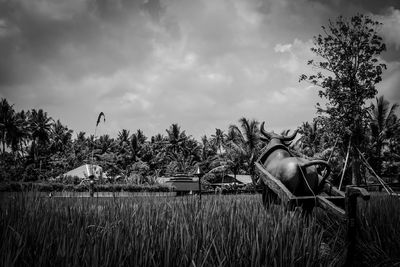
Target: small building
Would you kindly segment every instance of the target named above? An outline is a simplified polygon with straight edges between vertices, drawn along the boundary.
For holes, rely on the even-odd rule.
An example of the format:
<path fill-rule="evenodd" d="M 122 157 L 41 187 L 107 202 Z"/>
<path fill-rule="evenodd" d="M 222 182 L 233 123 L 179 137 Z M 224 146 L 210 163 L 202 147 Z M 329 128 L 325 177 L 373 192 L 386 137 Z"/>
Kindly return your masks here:
<path fill-rule="evenodd" d="M 80 166 L 61 175 L 64 177 L 77 177 L 81 179 L 83 179 L 88 178 L 92 173 L 95 177 L 95 179 L 99 179 L 104 178 L 103 168 L 97 165 L 88 164 L 84 164 Z"/>
<path fill-rule="evenodd" d="M 174 187 L 176 192 L 181 194 L 185 194 L 191 192 L 198 192 L 199 190 L 199 178 L 197 177 L 192 176 L 183 174 L 179 174 L 174 176 L 168 177 L 161 177 L 156 180 L 159 183 L 163 183 L 168 184 Z M 204 190 L 204 188 L 202 184 L 200 189 Z"/>
<path fill-rule="evenodd" d="M 215 188 L 218 187 L 234 186 L 241 187 L 246 185 L 252 183 L 252 180 L 250 175 L 236 175 L 236 179 L 234 174 L 225 174 L 225 175 L 217 176 L 216 179 L 213 179 L 211 184 L 210 185 Z"/>
<path fill-rule="evenodd" d="M 236 175 L 236 180 L 237 180 L 243 184 L 245 185 L 253 183 L 253 181 L 251 177 L 251 175 Z"/>

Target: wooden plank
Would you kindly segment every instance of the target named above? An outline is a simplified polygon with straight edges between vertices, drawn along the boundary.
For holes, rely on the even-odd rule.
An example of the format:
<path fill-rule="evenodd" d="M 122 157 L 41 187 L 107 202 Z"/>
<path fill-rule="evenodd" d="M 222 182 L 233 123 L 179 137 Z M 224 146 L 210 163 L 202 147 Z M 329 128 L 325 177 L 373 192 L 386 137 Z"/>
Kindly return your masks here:
<path fill-rule="evenodd" d="M 320 207 L 337 218 L 339 220 L 342 222 L 345 222 L 346 220 L 346 214 L 345 210 L 337 206 L 326 198 L 321 196 L 317 196 L 317 203 L 319 207 Z"/>
<path fill-rule="evenodd" d="M 312 207 L 316 205 L 317 204 L 317 200 L 315 196 L 296 196 L 290 200 L 291 205 L 296 206 L 303 206 Z"/>
<path fill-rule="evenodd" d="M 345 198 L 341 196 L 325 196 L 326 199 L 331 200 L 339 199 L 343 200 Z"/>
<path fill-rule="evenodd" d="M 282 182 L 277 179 L 271 174 L 267 171 L 257 162 L 255 165 L 256 166 L 256 170 L 265 185 L 275 193 L 281 200 L 283 202 L 289 203 L 291 200 L 295 198 L 295 197 L 286 187 Z"/>

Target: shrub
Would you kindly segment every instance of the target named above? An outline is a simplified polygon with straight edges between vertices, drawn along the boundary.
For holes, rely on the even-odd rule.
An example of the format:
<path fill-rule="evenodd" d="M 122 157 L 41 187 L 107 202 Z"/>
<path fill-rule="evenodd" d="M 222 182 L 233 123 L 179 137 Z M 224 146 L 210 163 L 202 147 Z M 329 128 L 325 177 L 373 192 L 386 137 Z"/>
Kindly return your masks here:
<path fill-rule="evenodd" d="M 64 191 L 81 192 L 85 192 L 89 191 L 89 184 L 81 184 L 77 185 L 60 183 L 38 182 L 34 183 L 30 182 L 10 182 L 6 183 L 0 183 L 0 192 L 22 192 L 27 191 L 50 192 L 59 192 Z M 174 188 L 170 185 L 158 184 L 151 185 L 147 184 L 138 185 L 134 184 L 95 184 L 95 191 L 102 192 L 119 192 L 123 191 L 128 192 L 168 192 L 173 191 Z"/>

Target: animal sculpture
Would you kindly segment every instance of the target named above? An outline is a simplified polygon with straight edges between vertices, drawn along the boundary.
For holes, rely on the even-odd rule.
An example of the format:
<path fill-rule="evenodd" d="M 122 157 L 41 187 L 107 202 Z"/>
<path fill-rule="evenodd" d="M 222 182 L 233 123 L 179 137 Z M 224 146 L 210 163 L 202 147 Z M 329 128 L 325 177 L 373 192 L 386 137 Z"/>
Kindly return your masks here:
<path fill-rule="evenodd" d="M 260 130 L 262 136 L 260 136 L 261 140 L 269 142 L 268 144 L 257 161 L 272 175 L 283 183 L 287 188 L 291 192 L 296 196 L 310 196 L 318 194 L 324 181 L 329 175 L 331 170 L 327 162 L 322 160 L 310 160 L 294 156 L 290 151 L 288 147 L 295 138 L 297 134 L 297 130 L 289 136 L 284 136 L 271 132 L 264 131 L 264 121 L 261 125 Z M 324 177 L 320 178 L 317 167 L 324 167 L 326 170 Z"/>

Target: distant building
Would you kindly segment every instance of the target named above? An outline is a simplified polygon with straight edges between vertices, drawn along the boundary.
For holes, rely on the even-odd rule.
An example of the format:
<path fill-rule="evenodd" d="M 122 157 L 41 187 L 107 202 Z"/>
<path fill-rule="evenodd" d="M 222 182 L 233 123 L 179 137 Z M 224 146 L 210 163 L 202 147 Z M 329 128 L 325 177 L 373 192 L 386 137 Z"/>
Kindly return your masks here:
<path fill-rule="evenodd" d="M 92 173 L 95 177 L 95 179 L 105 178 L 104 175 L 102 167 L 101 167 L 97 165 L 88 164 L 84 164 L 74 169 L 63 174 L 61 175 L 64 177 L 70 176 L 71 177 L 77 177 L 81 179 L 83 179 L 88 178 Z"/>
<path fill-rule="evenodd" d="M 236 180 L 237 180 L 243 184 L 245 185 L 250 184 L 253 182 L 251 176 L 252 175 L 236 175 Z M 232 176 L 234 175 L 229 174 Z"/>
<path fill-rule="evenodd" d="M 235 185 L 236 186 L 244 186 L 253 182 L 250 175 L 236 175 L 236 179 L 234 174 L 227 174 L 219 176 L 218 176 L 214 179 L 212 181 L 210 185 L 213 187 L 219 187 Z"/>
<path fill-rule="evenodd" d="M 175 191 L 178 193 L 183 193 L 183 194 L 191 192 L 195 192 L 199 191 L 199 178 L 197 177 L 192 176 L 183 174 L 179 174 L 174 176 L 168 177 L 160 177 L 156 179 L 157 182 L 163 184 L 163 183 L 168 184 L 174 187 L 175 187 Z M 202 190 L 204 190 L 204 188 L 202 185 Z"/>

